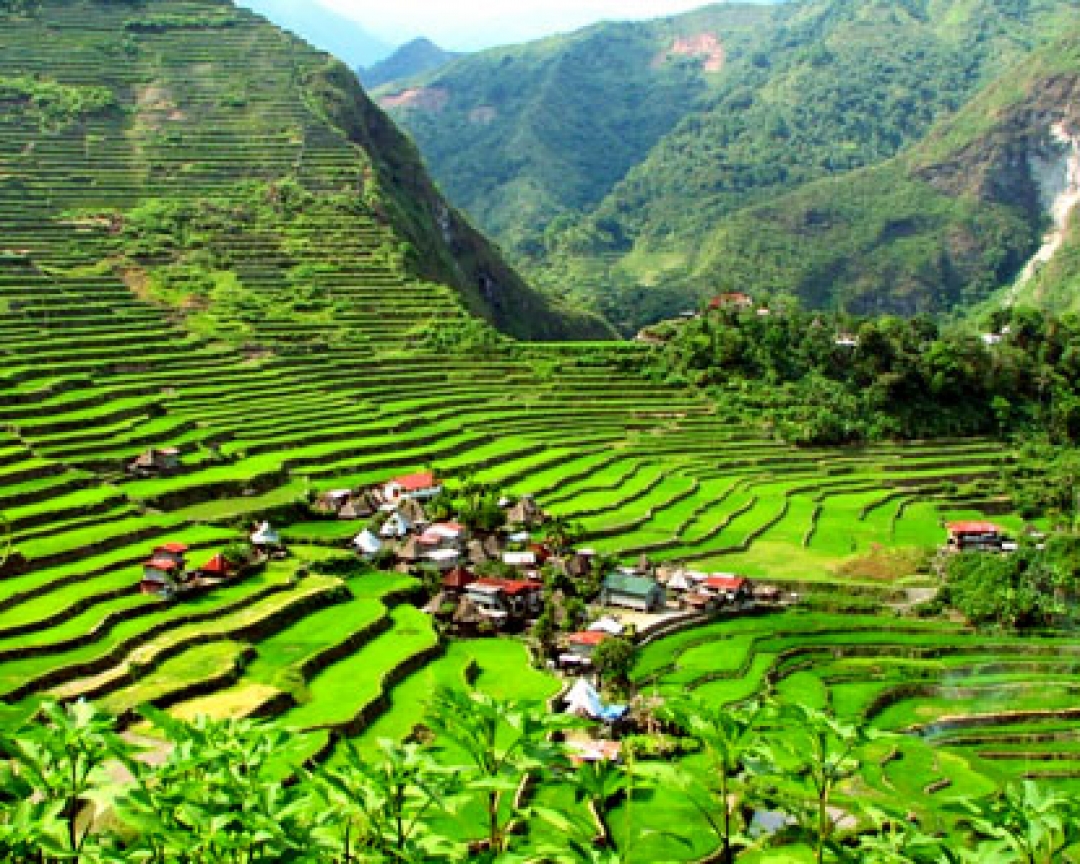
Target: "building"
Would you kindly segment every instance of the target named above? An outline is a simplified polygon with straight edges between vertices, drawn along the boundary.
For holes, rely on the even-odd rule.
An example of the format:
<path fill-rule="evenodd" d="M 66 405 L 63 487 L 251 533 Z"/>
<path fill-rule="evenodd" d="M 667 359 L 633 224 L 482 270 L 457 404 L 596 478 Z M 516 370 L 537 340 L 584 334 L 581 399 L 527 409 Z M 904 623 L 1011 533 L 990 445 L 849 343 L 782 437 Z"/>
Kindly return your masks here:
<path fill-rule="evenodd" d="M 185 558 L 188 548 L 184 543 L 170 542 L 155 547 L 150 559 L 143 563 L 143 576 L 139 586 L 142 593 L 163 596 L 168 596 L 175 592 L 185 580 L 186 563 Z"/>
<path fill-rule="evenodd" d="M 473 572 L 462 566 L 458 566 L 449 572 L 443 577 L 442 584 L 443 591 L 448 595 L 459 596 L 472 584 L 477 581 L 477 577 Z"/>
<path fill-rule="evenodd" d="M 149 448 L 127 466 L 128 472 L 139 476 L 150 476 L 160 474 L 166 474 L 176 470 L 180 464 L 180 453 L 177 448 Z"/>
<path fill-rule="evenodd" d="M 753 598 L 753 585 L 748 579 L 730 574 L 719 574 L 708 577 L 701 585 L 701 591 L 723 599 L 729 602 L 739 602 Z"/>
<path fill-rule="evenodd" d="M 400 539 L 409 535 L 413 527 L 412 523 L 400 512 L 394 511 L 384 522 L 380 528 L 379 533 L 380 537 L 386 539 Z"/>
<path fill-rule="evenodd" d="M 377 557 L 383 548 L 383 543 L 375 533 L 368 529 L 361 532 L 353 539 L 352 544 L 360 556 L 369 561 Z"/>
<path fill-rule="evenodd" d="M 588 630 L 570 634 L 567 638 L 566 653 L 587 662 L 591 663 L 592 658 L 598 646 L 604 641 L 611 638 L 611 634 L 601 630 Z"/>
<path fill-rule="evenodd" d="M 652 578 L 617 573 L 609 575 L 605 580 L 601 592 L 601 602 L 605 605 L 623 607 L 645 612 L 651 612 L 663 608 L 666 601 L 664 588 Z"/>
<path fill-rule="evenodd" d="M 435 497 L 442 492 L 442 486 L 432 472 L 422 472 L 395 477 L 384 485 L 383 498 L 390 503 L 397 503 L 405 499 L 416 500 L 426 500 Z"/>
<path fill-rule="evenodd" d="M 746 294 L 741 292 L 727 292 L 714 296 L 709 302 L 709 310 L 732 309 L 743 309 L 753 307 L 754 303 L 753 298 Z"/>
<path fill-rule="evenodd" d="M 466 587 L 466 598 L 474 604 L 482 615 L 500 624 L 512 621 L 520 621 L 539 615 L 542 610 L 542 584 L 526 580 L 494 579 L 479 579 Z"/>
<path fill-rule="evenodd" d="M 952 551 L 1002 551 L 1003 544 L 1007 544 L 1009 540 L 1001 526 L 991 522 L 983 521 L 957 521 L 946 524 L 947 538 L 947 548 Z"/>
<path fill-rule="evenodd" d="M 224 579 L 229 577 L 234 572 L 234 568 L 227 560 L 223 554 L 217 553 L 197 571 L 200 576 L 204 578 L 217 579 Z"/>
<path fill-rule="evenodd" d="M 249 537 L 251 545 L 261 553 L 268 555 L 279 555 L 285 550 L 280 534 L 272 528 L 267 520 L 258 525 Z"/>

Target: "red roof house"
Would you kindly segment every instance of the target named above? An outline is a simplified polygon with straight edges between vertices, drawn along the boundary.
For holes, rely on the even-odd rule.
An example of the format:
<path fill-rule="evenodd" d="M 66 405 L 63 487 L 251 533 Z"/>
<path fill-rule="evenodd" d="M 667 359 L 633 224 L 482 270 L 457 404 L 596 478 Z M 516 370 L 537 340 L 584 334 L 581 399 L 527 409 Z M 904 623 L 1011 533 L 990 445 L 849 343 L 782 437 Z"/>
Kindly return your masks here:
<path fill-rule="evenodd" d="M 187 552 L 189 548 L 187 545 L 179 542 L 170 542 L 161 545 L 155 548 L 155 552 L 162 551 L 177 554 L 183 554 Z"/>
<path fill-rule="evenodd" d="M 747 578 L 731 575 L 718 575 L 707 578 L 701 585 L 702 590 L 718 595 L 726 595 L 732 599 L 748 596 L 752 590 L 752 586 Z"/>
<path fill-rule="evenodd" d="M 567 652 L 583 660 L 590 660 L 596 649 L 602 642 L 611 637 L 608 633 L 601 631 L 582 631 L 570 635 L 567 639 Z"/>
<path fill-rule="evenodd" d="M 220 578 L 228 577 L 233 569 L 223 555 L 219 553 L 214 556 L 198 570 L 205 575 Z"/>
<path fill-rule="evenodd" d="M 395 503 L 404 498 L 419 499 L 433 498 L 442 491 L 442 487 L 433 472 L 420 472 L 392 478 L 384 487 L 383 496 L 388 503 Z"/>
<path fill-rule="evenodd" d="M 753 299 L 747 294 L 740 292 L 730 292 L 717 295 L 710 300 L 709 307 L 712 310 L 733 307 L 748 307 L 753 305 Z"/>
<path fill-rule="evenodd" d="M 471 584 L 477 581 L 476 575 L 469 570 L 463 567 L 457 567 L 445 575 L 442 584 L 444 589 L 452 591 L 463 591 Z"/>

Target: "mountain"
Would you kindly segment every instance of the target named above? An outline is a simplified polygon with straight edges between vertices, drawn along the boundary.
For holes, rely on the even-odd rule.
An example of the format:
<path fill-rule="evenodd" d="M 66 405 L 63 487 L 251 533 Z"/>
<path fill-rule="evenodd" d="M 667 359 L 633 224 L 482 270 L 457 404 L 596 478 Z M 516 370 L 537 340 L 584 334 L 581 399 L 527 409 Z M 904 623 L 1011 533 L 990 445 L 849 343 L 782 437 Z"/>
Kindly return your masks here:
<path fill-rule="evenodd" d="M 482 85 L 470 85 L 469 74 L 500 56 L 500 92 L 545 93 L 545 80 L 523 61 L 552 43 L 538 43 L 465 59 L 421 87 L 384 102 L 416 139 L 441 186 L 492 235 L 536 285 L 596 307 L 625 332 L 677 312 L 733 282 L 753 295 L 797 290 L 807 302 L 829 305 L 852 299 L 858 308 L 941 310 L 987 290 L 944 289 L 928 303 L 864 271 L 859 289 L 824 272 L 803 287 L 787 282 L 786 254 L 753 229 L 763 223 L 743 211 L 768 207 L 801 189 L 884 164 L 918 143 L 1008 69 L 1071 24 L 1076 5 L 1068 0 L 798 0 L 772 8 L 746 11 L 753 23 L 735 32 L 700 16 L 735 14 L 719 7 L 665 22 L 685 39 L 714 32 L 726 52 L 722 69 L 665 100 L 636 147 L 610 140 L 620 124 L 609 113 L 613 92 L 623 92 L 614 76 L 598 88 L 573 87 L 581 120 L 576 137 L 560 115 L 549 109 L 533 135 L 514 125 L 489 141 L 458 119 L 454 105 L 480 105 L 487 96 Z M 569 48 L 594 35 L 593 54 L 607 53 L 609 66 L 632 65 L 628 34 L 647 23 L 579 33 L 553 45 L 560 63 L 569 63 Z M 587 173 L 599 179 L 576 196 L 571 167 L 591 159 L 604 167 Z M 891 181 L 884 174 L 852 177 L 874 201 L 889 191 L 868 184 Z M 1007 279 L 1023 257 L 1018 248 L 993 277 Z M 473 162 L 479 145 L 491 161 L 486 175 Z M 810 240 L 805 245 L 825 260 L 830 252 Z M 642 94 L 654 94 L 655 79 L 638 85 Z M 749 232 L 745 256 L 737 246 Z M 723 262 L 735 254 L 739 269 Z"/>
<path fill-rule="evenodd" d="M 279 26 L 293 32 L 319 48 L 333 54 L 352 68 L 359 68 L 380 62 L 391 53 L 392 47 L 368 32 L 352 18 L 335 12 L 317 2 L 297 2 L 293 0 L 242 0 L 239 5 L 249 8 L 265 16 Z"/>
<path fill-rule="evenodd" d="M 293 310 L 299 320 L 331 324 L 344 333 L 355 309 L 326 283 L 371 282 L 406 307 L 410 305 L 408 283 L 431 282 L 453 287 L 457 303 L 514 335 L 543 338 L 605 335 L 608 331 L 588 318 L 564 312 L 525 285 L 481 235 L 439 195 L 410 142 L 364 94 L 355 76 L 339 61 L 286 34 L 253 13 L 213 0 L 187 3 L 179 12 L 165 4 L 104 4 L 86 0 L 31 5 L 31 13 L 5 21 L 0 43 L 6 51 L 23 42 L 42 46 L 22 75 L 0 80 L 0 93 L 20 106 L 31 124 L 8 129 L 3 141 L 0 198 L 14 200 L 38 228 L 31 232 L 28 255 L 54 256 L 56 231 L 65 236 L 63 255 L 116 274 L 191 314 L 210 332 L 257 332 L 260 314 L 281 321 L 281 336 Z M 117 65 L 88 86 L 83 66 L 68 59 L 105 54 Z M 63 29 L 51 40 L 46 33 L 81 13 L 93 18 L 96 29 L 83 35 Z M 420 324 L 444 309 L 418 302 L 400 318 Z M 306 238 L 321 219 L 328 226 L 322 238 L 339 237 L 329 249 Z M 259 263 L 243 258 L 247 249 L 260 250 Z M 56 176 L 71 178 L 57 189 Z M 299 323 L 291 339 L 302 339 Z"/>
<path fill-rule="evenodd" d="M 377 101 L 411 133 L 443 189 L 518 261 L 535 257 L 543 250 L 545 232 L 555 219 L 572 219 L 596 206 L 708 92 L 726 65 L 737 61 L 773 11 L 769 6 L 719 5 L 691 15 L 640 23 L 603 23 L 572 34 L 471 55 L 436 73 L 376 91 Z"/>
<path fill-rule="evenodd" d="M 1075 308 L 1080 299 L 1074 290 L 1079 276 L 1075 230 L 1069 228 L 1067 208 L 1080 200 L 1080 27 L 1071 34 L 1031 54 L 978 94 L 962 111 L 936 125 L 925 139 L 888 163 L 807 185 L 794 192 L 739 212 L 721 224 L 699 256 L 693 278 L 721 289 L 751 284 L 767 294 L 793 293 L 813 306 L 838 306 L 853 312 L 933 313 L 979 303 L 1000 286 L 1011 285 L 1039 249 L 1044 228 L 1051 227 L 1045 266 L 1022 281 L 1009 297 L 1058 309 Z M 1061 206 L 1058 225 L 1047 226 L 1055 202 Z"/>
<path fill-rule="evenodd" d="M 365 87 L 372 89 L 426 73 L 439 71 L 463 54 L 444 50 L 426 38 L 419 38 L 399 47 L 392 55 L 368 68 L 360 70 L 360 76 Z"/>

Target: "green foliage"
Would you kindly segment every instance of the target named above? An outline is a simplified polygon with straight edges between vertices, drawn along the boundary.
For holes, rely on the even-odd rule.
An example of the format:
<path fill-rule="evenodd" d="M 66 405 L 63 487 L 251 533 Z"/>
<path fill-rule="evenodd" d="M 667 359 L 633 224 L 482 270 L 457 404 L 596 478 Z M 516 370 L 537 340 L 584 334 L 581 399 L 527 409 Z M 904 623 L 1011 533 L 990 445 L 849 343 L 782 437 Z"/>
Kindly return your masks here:
<path fill-rule="evenodd" d="M 72 86 L 45 79 L 24 77 L 0 78 L 0 103 L 22 103 L 28 105 L 44 131 L 59 131 L 73 124 L 82 118 L 116 106 L 116 97 L 109 88 L 101 86 Z"/>
<path fill-rule="evenodd" d="M 770 408 L 772 432 L 797 445 L 821 445 L 884 439 L 1019 433 L 1040 428 L 1055 442 L 1075 442 L 1080 431 L 1075 365 L 1080 355 L 1080 321 L 1071 315 L 1057 320 L 1021 307 L 998 313 L 989 325 L 1000 329 L 1001 341 L 991 346 L 966 329 L 943 329 L 926 317 L 862 319 L 844 315 L 811 314 L 789 309 L 763 315 L 723 308 L 692 321 L 656 328 L 653 336 L 662 343 L 653 349 L 652 376 L 659 381 L 673 377 L 709 389 L 720 403 Z"/>
<path fill-rule="evenodd" d="M 1059 622 L 1075 601 L 1077 589 L 1078 540 L 1072 535 L 1055 539 L 1045 550 L 1025 546 L 1015 553 L 1004 555 L 969 552 L 953 555 L 946 566 L 947 579 L 940 598 L 954 607 L 973 623 L 1010 629 L 1045 627 Z"/>
<path fill-rule="evenodd" d="M 595 649 L 592 658 L 594 668 L 602 680 L 617 688 L 625 688 L 629 683 L 631 670 L 635 662 L 637 654 L 636 648 L 630 640 L 619 637 L 611 637 L 603 640 Z"/>

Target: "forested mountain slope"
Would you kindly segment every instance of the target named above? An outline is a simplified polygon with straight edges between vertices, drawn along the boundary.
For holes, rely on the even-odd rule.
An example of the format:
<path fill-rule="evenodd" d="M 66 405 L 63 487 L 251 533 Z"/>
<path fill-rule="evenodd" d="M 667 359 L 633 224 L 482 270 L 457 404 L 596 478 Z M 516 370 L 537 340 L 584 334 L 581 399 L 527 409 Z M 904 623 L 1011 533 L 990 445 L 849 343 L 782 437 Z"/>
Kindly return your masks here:
<path fill-rule="evenodd" d="M 375 88 L 425 73 L 438 71 L 462 55 L 457 52 L 447 51 L 425 38 L 417 38 L 396 49 L 393 54 L 377 63 L 360 70 L 361 79 L 366 88 Z"/>
<path fill-rule="evenodd" d="M 139 262 L 140 278 L 172 286 L 157 299 L 188 297 L 187 307 L 212 318 L 239 295 L 285 320 L 298 293 L 317 290 L 296 267 L 334 268 L 333 259 L 314 260 L 289 239 L 303 207 L 337 213 L 348 242 L 364 247 L 400 279 L 428 280 L 454 286 L 468 308 L 518 336 L 594 335 L 605 331 L 588 320 L 565 317 L 524 284 L 487 243 L 436 191 L 411 144 L 366 97 L 353 74 L 339 62 L 273 27 L 258 16 L 224 2 L 111 3 L 57 2 L 6 2 L 2 7 L 0 93 L 7 107 L 2 116 L 0 199 L 19 202 L 28 225 L 4 238 L 38 267 L 54 261 L 61 245 L 71 262 L 132 273 L 130 255 L 150 253 Z M 259 277 L 234 267 L 232 246 L 247 231 L 284 259 L 267 267 L 289 299 L 258 292 Z M 333 303 L 322 297 L 305 314 L 340 315 Z M 219 251 L 194 253 L 195 247 L 209 236 L 219 238 Z"/>
<path fill-rule="evenodd" d="M 413 136 L 444 190 L 519 260 L 540 255 L 552 219 L 592 208 L 702 99 L 721 70 L 745 54 L 748 45 L 773 12 L 769 6 L 734 4 L 712 7 L 687 16 L 642 23 L 603 23 L 569 35 L 473 54 L 426 78 L 375 91 L 380 102 Z"/>
<path fill-rule="evenodd" d="M 484 186 L 484 203 L 508 197 L 521 205 L 502 216 L 470 197 L 460 157 L 447 157 L 467 141 L 448 112 L 394 111 L 415 136 L 447 194 L 476 217 L 538 283 L 555 292 L 572 291 L 596 305 L 627 333 L 648 321 L 667 316 L 734 282 L 753 295 L 795 289 L 809 303 L 829 305 L 853 300 L 855 308 L 908 311 L 914 308 L 943 309 L 986 292 L 990 283 L 950 277 L 934 298 L 914 301 L 907 276 L 879 281 L 878 274 L 896 263 L 881 258 L 854 288 L 842 274 L 821 273 L 808 286 L 787 283 L 785 250 L 777 247 L 780 263 L 759 258 L 773 251 L 760 243 L 732 250 L 741 210 L 776 205 L 781 196 L 812 184 L 881 164 L 924 139 L 936 127 L 1039 46 L 1065 32 L 1078 11 L 1069 0 L 912 0 L 898 3 L 845 0 L 800 0 L 763 10 L 739 36 L 691 17 L 676 19 L 683 32 L 716 32 L 729 50 L 723 68 L 688 101 L 671 105 L 679 119 L 634 166 L 607 161 L 615 185 L 600 201 L 551 195 L 566 178 L 549 183 L 526 167 L 539 151 L 527 138 L 515 137 L 511 159 L 490 148 L 494 166 Z M 581 113 L 600 118 L 577 139 L 558 138 L 561 158 L 570 163 L 582 153 L 606 154 L 607 97 L 578 88 L 576 98 L 593 100 Z M 1039 225 L 1025 216 L 1024 225 L 994 223 L 1022 235 L 1005 262 L 991 269 L 993 280 L 1011 278 Z M 540 45 L 507 49 L 501 87 L 542 88 L 514 62 Z M 891 177 L 859 174 L 852 177 L 864 197 L 887 199 Z M 454 66 L 458 82 L 466 81 L 466 72 L 480 61 L 471 58 Z M 621 57 L 615 31 L 607 31 L 603 49 Z M 440 141 L 430 144 L 427 124 L 439 125 Z M 809 239 L 813 259 L 829 255 Z M 464 100 L 464 86 L 446 88 Z M 730 272 L 723 258 L 738 256 Z M 785 230 L 782 218 L 769 232 Z"/>
<path fill-rule="evenodd" d="M 1080 134 L 1080 27 L 1027 58 L 978 95 L 962 112 L 935 126 L 927 138 L 901 156 L 882 165 L 811 184 L 795 192 L 741 212 L 722 223 L 703 250 L 694 277 L 703 285 L 729 287 L 750 284 L 770 294 L 792 292 L 815 307 L 837 305 L 854 312 L 897 311 L 910 315 L 979 302 L 1000 286 L 1010 284 L 1036 251 L 1051 203 L 1066 183 L 1070 158 Z M 1071 244 L 1065 245 L 1033 282 L 1025 297 L 1064 309 L 1071 305 L 1064 284 L 1078 272 L 1067 264 Z"/>

